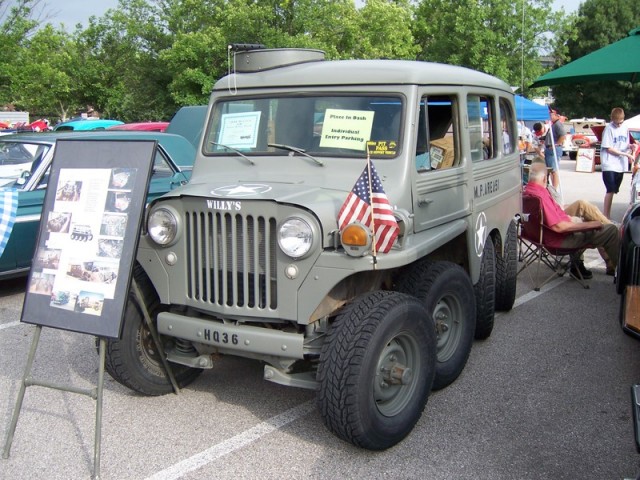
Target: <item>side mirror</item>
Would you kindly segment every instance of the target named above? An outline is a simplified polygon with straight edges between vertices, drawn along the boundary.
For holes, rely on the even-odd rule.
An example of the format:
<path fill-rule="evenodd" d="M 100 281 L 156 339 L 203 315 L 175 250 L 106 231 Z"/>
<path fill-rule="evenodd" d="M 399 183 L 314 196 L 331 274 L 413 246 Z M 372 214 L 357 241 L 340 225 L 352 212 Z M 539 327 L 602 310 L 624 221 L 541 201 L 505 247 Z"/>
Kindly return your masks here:
<path fill-rule="evenodd" d="M 26 170 L 21 173 L 20 177 L 16 179 L 16 185 L 20 185 L 21 186 L 25 185 L 27 181 L 30 177 L 31 176 L 31 172 L 27 170 Z"/>

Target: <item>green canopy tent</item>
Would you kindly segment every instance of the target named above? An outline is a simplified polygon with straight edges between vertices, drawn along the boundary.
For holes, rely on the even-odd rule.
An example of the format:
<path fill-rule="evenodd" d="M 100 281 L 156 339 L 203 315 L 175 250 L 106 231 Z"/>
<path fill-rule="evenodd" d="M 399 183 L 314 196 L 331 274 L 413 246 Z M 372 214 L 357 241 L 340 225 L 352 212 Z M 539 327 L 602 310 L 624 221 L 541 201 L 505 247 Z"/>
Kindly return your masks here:
<path fill-rule="evenodd" d="M 640 26 L 630 31 L 628 36 L 620 40 L 577 59 L 537 78 L 529 88 L 562 84 L 613 80 L 635 82 L 639 81 L 640 65 Z"/>

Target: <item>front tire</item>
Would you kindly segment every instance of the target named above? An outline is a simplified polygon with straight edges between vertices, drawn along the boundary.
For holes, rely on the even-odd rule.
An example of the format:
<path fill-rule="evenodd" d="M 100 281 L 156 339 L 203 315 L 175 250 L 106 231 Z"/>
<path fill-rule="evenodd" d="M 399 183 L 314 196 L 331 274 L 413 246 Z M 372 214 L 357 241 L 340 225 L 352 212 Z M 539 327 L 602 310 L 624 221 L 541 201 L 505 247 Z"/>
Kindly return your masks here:
<path fill-rule="evenodd" d="M 106 350 L 105 370 L 117 381 L 123 385 L 137 392 L 152 396 L 164 395 L 173 391 L 173 387 L 167 377 L 160 357 L 150 332 L 146 325 L 139 305 L 132 290 L 129 294 L 125 312 L 122 335 L 120 339 L 107 339 Z M 153 321 L 159 310 L 159 301 L 156 293 L 141 267 L 136 265 L 134 269 L 134 277 L 137 281 L 151 317 Z M 193 382 L 203 370 L 175 364 L 170 364 L 179 387 L 183 387 Z M 166 341 L 162 335 L 159 340 Z"/>
<path fill-rule="evenodd" d="M 462 267 L 451 262 L 445 261 L 432 262 L 422 261 L 415 264 L 403 277 L 398 285 L 398 289 L 415 297 L 424 305 L 435 321 L 437 340 L 437 353 L 436 374 L 433 389 L 442 389 L 457 379 L 466 364 L 473 343 L 476 321 L 476 311 L 473 285 L 468 275 Z"/>
<path fill-rule="evenodd" d="M 422 413 L 430 392 L 435 370 L 435 331 L 429 314 L 416 299 L 397 292 L 378 291 L 365 294 L 357 298 L 340 313 L 332 325 L 322 349 L 317 376 L 319 387 L 317 405 L 327 428 L 340 438 L 361 447 L 373 450 L 382 450 L 397 444 L 412 430 Z"/>

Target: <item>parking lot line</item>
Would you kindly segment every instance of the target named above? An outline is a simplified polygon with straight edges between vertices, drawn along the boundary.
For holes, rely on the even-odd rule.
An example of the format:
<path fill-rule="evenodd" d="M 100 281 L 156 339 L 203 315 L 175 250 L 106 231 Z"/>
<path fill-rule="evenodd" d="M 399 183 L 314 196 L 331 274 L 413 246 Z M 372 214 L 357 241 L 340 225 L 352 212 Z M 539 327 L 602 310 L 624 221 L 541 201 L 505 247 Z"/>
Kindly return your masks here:
<path fill-rule="evenodd" d="M 4 324 L 0 324 L 0 330 L 1 330 L 17 326 L 21 324 L 21 322 L 19 321 L 15 321 Z"/>
<path fill-rule="evenodd" d="M 184 475 L 197 469 L 247 445 L 265 436 L 302 417 L 315 409 L 314 401 L 307 401 L 267 420 L 241 433 L 171 466 L 147 478 L 146 480 L 168 480 L 179 479 Z"/>

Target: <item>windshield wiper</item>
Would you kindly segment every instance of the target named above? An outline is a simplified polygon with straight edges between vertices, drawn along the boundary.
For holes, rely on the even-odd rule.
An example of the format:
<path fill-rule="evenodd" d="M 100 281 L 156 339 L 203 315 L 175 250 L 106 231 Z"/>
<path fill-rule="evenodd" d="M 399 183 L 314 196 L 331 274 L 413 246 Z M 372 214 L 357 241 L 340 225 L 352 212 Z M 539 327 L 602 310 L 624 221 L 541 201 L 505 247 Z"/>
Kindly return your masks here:
<path fill-rule="evenodd" d="M 251 165 L 255 165 L 255 162 L 250 158 L 244 154 L 244 153 L 237 149 L 223 144 L 212 141 L 209 143 L 229 150 L 237 154 L 247 160 Z"/>
<path fill-rule="evenodd" d="M 324 167 L 324 162 L 321 160 L 314 157 L 309 154 L 303 149 L 289 145 L 269 143 L 268 146 L 273 148 L 285 150 L 299 154 L 309 158 L 319 165 Z"/>

